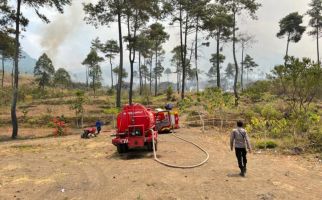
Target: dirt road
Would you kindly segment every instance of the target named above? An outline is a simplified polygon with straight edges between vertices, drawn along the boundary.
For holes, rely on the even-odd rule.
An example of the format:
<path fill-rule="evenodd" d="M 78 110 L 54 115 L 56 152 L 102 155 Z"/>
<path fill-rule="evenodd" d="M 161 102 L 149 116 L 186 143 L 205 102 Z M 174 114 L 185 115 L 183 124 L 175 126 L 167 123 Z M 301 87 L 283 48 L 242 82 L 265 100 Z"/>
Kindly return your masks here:
<path fill-rule="evenodd" d="M 106 134 L 90 140 L 81 140 L 79 136 L 69 136 L 61 138 L 50 138 L 0 143 L 0 199 L 60 199 L 64 200 L 71 199 L 142 199 L 146 200 L 155 199 L 224 199 L 257 199 L 262 200 L 285 199 L 306 199 L 310 200 L 322 198 L 322 164 L 313 160 L 309 161 L 303 157 L 295 156 L 256 154 L 249 155 L 248 173 L 246 178 L 239 177 L 237 165 L 233 153 L 229 151 L 227 136 L 217 134 L 213 131 L 203 134 L 194 129 L 180 129 L 177 134 L 185 138 L 192 140 L 205 147 L 210 152 L 210 159 L 208 163 L 200 168 L 185 170 L 167 168 L 153 161 L 153 154 L 143 151 L 134 151 L 120 157 L 116 152 L 116 148 L 110 142 L 111 138 Z M 158 155 L 160 159 L 177 164 L 193 164 L 203 160 L 204 156 L 199 150 L 189 144 L 182 142 L 170 135 L 160 135 Z"/>

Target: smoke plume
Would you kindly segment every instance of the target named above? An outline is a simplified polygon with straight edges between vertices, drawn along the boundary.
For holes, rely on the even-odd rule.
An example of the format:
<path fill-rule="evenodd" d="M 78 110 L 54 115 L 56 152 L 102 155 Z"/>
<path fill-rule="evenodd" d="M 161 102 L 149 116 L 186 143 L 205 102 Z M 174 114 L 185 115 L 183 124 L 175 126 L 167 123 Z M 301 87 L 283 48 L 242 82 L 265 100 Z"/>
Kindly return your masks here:
<path fill-rule="evenodd" d="M 41 45 L 45 50 L 49 56 L 49 57 L 54 58 L 56 57 L 59 51 L 59 47 L 64 43 L 68 42 L 68 38 L 72 36 L 75 31 L 80 27 L 83 22 L 83 18 L 84 18 L 82 2 L 78 0 L 74 0 L 72 6 L 65 8 L 65 12 L 62 14 L 57 14 L 57 17 L 45 28 L 41 42 Z"/>

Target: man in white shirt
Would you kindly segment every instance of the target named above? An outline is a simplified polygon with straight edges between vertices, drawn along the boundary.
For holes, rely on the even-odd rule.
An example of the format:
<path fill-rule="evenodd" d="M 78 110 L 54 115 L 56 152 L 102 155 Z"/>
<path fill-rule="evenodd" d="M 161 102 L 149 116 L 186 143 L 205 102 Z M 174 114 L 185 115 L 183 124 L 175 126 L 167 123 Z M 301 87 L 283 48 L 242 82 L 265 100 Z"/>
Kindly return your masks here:
<path fill-rule="evenodd" d="M 237 128 L 232 131 L 230 138 L 230 144 L 231 150 L 232 152 L 234 147 L 235 147 L 235 151 L 238 163 L 238 165 L 241 171 L 240 175 L 244 177 L 246 173 L 247 169 L 246 167 L 247 161 L 247 156 L 246 158 L 247 153 L 246 146 L 250 153 L 252 152 L 252 151 L 249 139 L 247 133 L 245 129 L 243 129 L 243 122 L 241 121 L 237 121 Z"/>

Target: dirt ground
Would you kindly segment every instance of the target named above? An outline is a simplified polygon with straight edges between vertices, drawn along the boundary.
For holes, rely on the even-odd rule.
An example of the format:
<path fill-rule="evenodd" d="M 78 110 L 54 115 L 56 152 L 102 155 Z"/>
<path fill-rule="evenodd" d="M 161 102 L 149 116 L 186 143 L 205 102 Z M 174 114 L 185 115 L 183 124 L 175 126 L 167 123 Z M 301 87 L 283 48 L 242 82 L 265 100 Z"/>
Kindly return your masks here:
<path fill-rule="evenodd" d="M 210 159 L 204 166 L 193 169 L 174 169 L 163 166 L 154 161 L 152 153 L 139 150 L 120 156 L 116 153 L 116 149 L 111 143 L 110 132 L 106 132 L 94 139 L 83 140 L 77 135 L 68 136 L 59 138 L 47 138 L 28 140 L 0 142 L 0 199 L 60 199 L 64 200 L 73 199 L 159 199 L 213 199 L 217 200 L 238 199 L 255 199 L 262 200 L 285 199 L 305 199 L 312 200 L 322 198 L 322 164 L 314 158 L 299 156 L 290 156 L 255 152 L 249 155 L 248 173 L 245 178 L 239 176 L 234 153 L 229 150 L 228 143 L 228 135 L 215 133 L 217 131 L 202 133 L 197 129 L 179 129 L 178 135 L 202 145 L 210 153 Z M 194 164 L 203 160 L 204 156 L 199 150 L 187 143 L 181 141 L 168 134 L 159 136 L 159 147 L 158 154 L 160 159 L 168 162 L 180 164 Z"/>

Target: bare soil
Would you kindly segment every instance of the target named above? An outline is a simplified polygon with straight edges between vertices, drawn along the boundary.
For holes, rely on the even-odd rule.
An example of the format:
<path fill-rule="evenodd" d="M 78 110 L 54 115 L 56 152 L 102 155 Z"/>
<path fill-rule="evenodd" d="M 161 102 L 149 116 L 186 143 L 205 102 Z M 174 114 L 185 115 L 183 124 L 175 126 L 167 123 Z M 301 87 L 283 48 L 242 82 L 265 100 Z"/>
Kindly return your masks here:
<path fill-rule="evenodd" d="M 228 133 L 219 133 L 215 129 L 202 134 L 199 129 L 179 129 L 178 135 L 202 145 L 210 153 L 210 159 L 204 166 L 193 169 L 175 169 L 164 167 L 153 160 L 153 154 L 144 150 L 136 150 L 121 156 L 116 153 L 116 149 L 111 143 L 110 132 L 105 132 L 97 138 L 83 140 L 77 135 L 55 138 L 48 138 L 2 142 L 0 144 L 0 199 L 89 199 L 175 199 L 255 199 L 262 200 L 285 199 L 297 199 L 320 200 L 322 196 L 322 165 L 315 158 L 300 156 L 290 156 L 268 153 L 259 153 L 249 154 L 248 172 L 246 178 L 240 177 L 234 153 L 229 150 L 228 143 Z M 196 163 L 204 159 L 204 155 L 199 150 L 187 143 L 183 142 L 168 134 L 159 136 L 159 144 L 158 155 L 160 159 L 168 162 L 187 165 Z"/>

